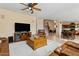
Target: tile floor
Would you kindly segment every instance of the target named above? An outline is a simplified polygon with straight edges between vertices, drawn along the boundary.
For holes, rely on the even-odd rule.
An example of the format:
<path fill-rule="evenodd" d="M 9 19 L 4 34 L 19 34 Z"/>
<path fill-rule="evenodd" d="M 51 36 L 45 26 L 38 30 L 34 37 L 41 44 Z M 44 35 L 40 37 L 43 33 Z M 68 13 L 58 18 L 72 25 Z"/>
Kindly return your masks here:
<path fill-rule="evenodd" d="M 65 41 L 61 40 L 56 40 L 58 39 L 54 40 L 49 40 L 47 41 L 47 45 L 43 47 L 39 48 L 35 50 L 33 50 L 28 44 L 27 45 L 25 41 L 18 42 L 16 43 L 12 43 L 9 45 L 10 53 L 11 56 L 47 56 L 48 55 L 55 50 L 58 46 L 62 45 Z"/>
<path fill-rule="evenodd" d="M 34 50 L 24 41 L 13 43 L 12 42 L 9 46 L 10 54 L 12 56 L 47 56 L 52 52 L 58 47 L 65 43 L 66 41 L 70 41 L 74 42 L 79 43 L 79 36 L 76 36 L 76 38 L 74 40 L 64 39 L 63 38 L 59 39 L 55 36 L 57 35 L 50 35 L 49 37 L 48 35 L 47 44 L 47 45 L 42 47 L 35 50 Z"/>

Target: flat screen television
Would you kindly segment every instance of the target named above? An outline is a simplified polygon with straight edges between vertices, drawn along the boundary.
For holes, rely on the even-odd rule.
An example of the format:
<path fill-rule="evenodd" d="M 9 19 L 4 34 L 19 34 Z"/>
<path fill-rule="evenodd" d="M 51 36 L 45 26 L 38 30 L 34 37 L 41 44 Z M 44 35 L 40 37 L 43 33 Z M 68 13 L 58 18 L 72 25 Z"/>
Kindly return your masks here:
<path fill-rule="evenodd" d="M 15 32 L 17 32 L 28 31 L 26 32 L 30 31 L 30 24 L 20 23 L 15 23 Z"/>

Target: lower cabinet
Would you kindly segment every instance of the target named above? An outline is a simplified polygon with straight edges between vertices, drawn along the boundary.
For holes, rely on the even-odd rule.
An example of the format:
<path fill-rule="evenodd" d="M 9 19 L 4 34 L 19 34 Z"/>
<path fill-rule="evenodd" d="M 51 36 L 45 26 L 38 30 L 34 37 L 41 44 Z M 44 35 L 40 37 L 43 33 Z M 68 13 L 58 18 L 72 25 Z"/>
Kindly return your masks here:
<path fill-rule="evenodd" d="M 5 38 L 0 38 L 2 41 L 2 43 L 0 43 L 0 56 L 9 56 L 9 44 L 7 39 Z"/>
<path fill-rule="evenodd" d="M 33 39 L 28 39 L 27 42 L 34 50 L 43 46 L 47 45 L 47 39 L 43 37 L 38 37 L 38 38 L 31 40 Z"/>

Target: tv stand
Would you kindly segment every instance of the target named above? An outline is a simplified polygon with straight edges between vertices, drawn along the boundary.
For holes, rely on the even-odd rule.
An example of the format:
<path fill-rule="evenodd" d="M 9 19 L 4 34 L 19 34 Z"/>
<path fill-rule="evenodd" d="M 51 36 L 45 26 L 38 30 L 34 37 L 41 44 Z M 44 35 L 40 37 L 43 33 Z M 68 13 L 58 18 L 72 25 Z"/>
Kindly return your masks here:
<path fill-rule="evenodd" d="M 26 40 L 29 39 L 30 35 L 31 37 L 31 33 L 29 32 L 15 32 L 14 35 L 14 40 L 15 42 L 20 41 Z"/>
<path fill-rule="evenodd" d="M 25 32 L 21 33 L 21 40 L 27 40 L 29 37 L 29 32 Z"/>

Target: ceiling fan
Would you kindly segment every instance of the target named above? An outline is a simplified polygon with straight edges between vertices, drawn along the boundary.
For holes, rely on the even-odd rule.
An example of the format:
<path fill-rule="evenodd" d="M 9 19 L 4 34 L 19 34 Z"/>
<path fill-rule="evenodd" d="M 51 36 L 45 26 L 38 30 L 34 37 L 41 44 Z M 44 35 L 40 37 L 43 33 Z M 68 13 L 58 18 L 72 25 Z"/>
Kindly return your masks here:
<path fill-rule="evenodd" d="M 35 6 L 39 3 L 28 3 L 27 5 L 24 3 L 19 3 L 25 6 L 26 7 L 20 10 L 24 10 L 28 9 L 32 12 L 30 13 L 33 14 L 34 10 L 40 11 L 42 10 L 36 7 Z"/>

